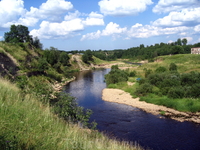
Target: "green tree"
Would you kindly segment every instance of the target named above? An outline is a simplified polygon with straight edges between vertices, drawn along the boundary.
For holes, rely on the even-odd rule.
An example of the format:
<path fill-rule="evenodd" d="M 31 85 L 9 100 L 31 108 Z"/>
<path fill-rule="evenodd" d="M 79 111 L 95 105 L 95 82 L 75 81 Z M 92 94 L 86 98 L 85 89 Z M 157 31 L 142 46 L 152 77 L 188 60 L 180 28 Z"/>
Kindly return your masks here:
<path fill-rule="evenodd" d="M 92 52 L 91 50 L 86 50 L 84 53 L 84 55 L 82 57 L 83 62 L 88 63 L 90 62 L 88 61 L 93 61 L 92 55 L 93 57 Z"/>
<path fill-rule="evenodd" d="M 43 47 L 43 46 L 38 37 L 33 37 L 35 38 L 31 38 L 31 42 L 35 48 L 37 48 L 42 49 Z"/>
<path fill-rule="evenodd" d="M 177 40 L 177 45 L 181 46 L 182 44 L 182 42 L 180 38 Z"/>
<path fill-rule="evenodd" d="M 184 50 L 182 46 L 176 45 L 175 47 L 174 45 L 171 51 L 172 54 L 183 54 L 184 52 Z"/>
<path fill-rule="evenodd" d="M 59 59 L 60 63 L 61 63 L 65 66 L 69 65 L 69 59 L 70 59 L 67 53 L 65 52 L 61 52 Z"/>
<path fill-rule="evenodd" d="M 14 43 L 21 43 L 30 42 L 31 38 L 31 36 L 29 34 L 28 27 L 21 25 L 11 25 L 10 30 L 10 31 L 5 33 L 4 36 L 5 42 Z"/>
<path fill-rule="evenodd" d="M 182 41 L 181 41 L 183 45 L 187 45 L 187 39 L 185 38 L 183 38 Z"/>

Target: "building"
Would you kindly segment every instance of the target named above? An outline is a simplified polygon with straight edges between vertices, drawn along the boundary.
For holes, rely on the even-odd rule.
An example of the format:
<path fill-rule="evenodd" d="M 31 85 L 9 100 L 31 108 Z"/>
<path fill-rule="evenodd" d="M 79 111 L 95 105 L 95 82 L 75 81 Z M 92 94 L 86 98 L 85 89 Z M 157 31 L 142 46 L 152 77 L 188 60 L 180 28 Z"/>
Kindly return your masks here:
<path fill-rule="evenodd" d="M 191 48 L 191 54 L 200 54 L 200 47 L 194 47 L 196 48 Z"/>

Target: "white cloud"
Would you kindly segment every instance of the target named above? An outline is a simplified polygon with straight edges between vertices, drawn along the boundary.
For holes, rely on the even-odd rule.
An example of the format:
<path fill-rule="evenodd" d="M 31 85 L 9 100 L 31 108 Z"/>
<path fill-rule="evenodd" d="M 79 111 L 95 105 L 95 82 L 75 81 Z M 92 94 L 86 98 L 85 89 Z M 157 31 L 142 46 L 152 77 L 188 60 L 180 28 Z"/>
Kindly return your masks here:
<path fill-rule="evenodd" d="M 180 39 L 185 39 L 183 38 L 187 39 L 187 43 L 191 43 L 193 40 L 193 38 L 191 37 L 184 37 Z"/>
<path fill-rule="evenodd" d="M 170 44 L 174 42 L 174 41 L 171 40 L 167 42 Z"/>
<path fill-rule="evenodd" d="M 73 5 L 71 4 L 72 3 L 64 0 L 47 0 L 47 2 L 42 4 L 40 7 L 40 11 L 42 14 L 51 15 L 55 15 L 55 14 L 57 15 L 65 13 L 67 11 L 71 10 L 73 7 Z"/>
<path fill-rule="evenodd" d="M 133 26 L 132 26 L 130 30 L 126 33 L 128 33 L 128 39 L 133 38 L 147 38 L 155 36 L 165 35 L 178 34 L 179 34 L 186 31 L 190 29 L 191 28 L 183 26 L 177 27 L 167 28 L 163 28 L 150 25 L 147 25 L 137 24 Z"/>
<path fill-rule="evenodd" d="M 89 33 L 85 35 L 82 36 L 81 41 L 88 39 L 97 39 L 101 37 L 102 36 L 110 36 L 115 40 L 116 38 L 123 37 L 124 39 L 139 38 L 147 38 L 157 36 L 166 35 L 170 35 L 174 34 L 183 35 L 185 36 L 186 35 L 182 33 L 186 33 L 186 31 L 189 31 L 193 28 L 191 27 L 182 26 L 176 27 L 164 28 L 151 25 L 144 25 L 137 23 L 134 25 L 129 29 L 125 28 L 127 27 L 121 28 L 118 24 L 111 22 L 106 26 L 106 28 L 105 29 L 101 31 L 99 30 L 96 32 Z"/>
<path fill-rule="evenodd" d="M 88 34 L 82 36 L 81 41 L 82 41 L 86 39 L 97 39 L 101 37 L 102 36 L 112 36 L 113 40 L 114 40 L 122 35 L 126 33 L 127 29 L 125 26 L 125 28 L 121 28 L 118 24 L 111 22 L 110 22 L 103 31 L 98 30 L 97 32 L 88 33 Z"/>
<path fill-rule="evenodd" d="M 4 37 L 0 36 L 0 40 L 4 39 L 2 38 Z"/>
<path fill-rule="evenodd" d="M 91 12 L 89 15 L 89 17 L 87 17 L 85 21 L 82 22 L 87 26 L 103 25 L 104 25 L 103 15 L 99 14 L 95 12 Z"/>
<path fill-rule="evenodd" d="M 95 12 L 91 12 L 91 13 L 87 15 L 89 17 L 85 18 L 81 18 L 80 16 L 86 16 L 86 15 L 87 14 L 82 14 L 78 11 L 73 12 L 75 13 L 70 13 L 70 12 L 64 17 L 64 21 L 60 22 L 54 22 L 44 21 L 40 24 L 40 28 L 36 30 L 37 29 L 32 30 L 30 33 L 31 35 L 36 36 L 40 38 L 48 39 L 52 38 L 56 39 L 61 38 L 65 38 L 72 37 L 80 34 L 76 34 L 78 33 L 76 32 L 84 30 L 87 26 L 89 26 L 104 25 L 103 15 L 99 14 Z M 93 34 L 94 37 L 98 37 L 99 32 L 95 33 L 97 34 Z M 89 35 L 85 36 L 83 36 L 83 39 L 89 37 Z"/>
<path fill-rule="evenodd" d="M 26 13 L 25 17 L 29 18 L 30 17 L 34 18 L 32 17 L 39 19 L 46 19 L 52 21 L 57 21 L 61 20 L 61 15 L 64 14 L 69 11 L 73 8 L 73 6 L 70 2 L 63 0 L 47 0 L 47 2 L 46 3 L 42 3 L 40 7 L 38 8 L 31 7 L 30 11 Z"/>
<path fill-rule="evenodd" d="M 68 15 L 66 15 L 64 19 L 67 21 L 70 20 L 72 20 L 79 17 L 80 15 L 81 17 L 81 13 L 77 10 L 73 13 L 69 12 Z"/>
<path fill-rule="evenodd" d="M 83 30 L 84 29 L 84 25 L 82 24 L 82 20 L 77 18 L 69 21 L 64 21 L 60 23 L 52 23 L 47 21 L 43 21 L 40 26 L 40 29 L 37 30 L 35 29 L 30 32 L 30 34 L 34 36 L 38 36 L 40 38 L 44 38 L 48 39 L 53 38 L 53 39 L 62 38 L 67 38 L 75 35 L 77 31 Z"/>
<path fill-rule="evenodd" d="M 198 25 L 194 27 L 194 31 L 199 32 L 200 32 L 200 25 Z"/>
<path fill-rule="evenodd" d="M 160 18 L 153 22 L 152 24 L 155 26 L 181 26 L 185 25 L 190 26 L 195 24 L 199 24 L 200 22 L 200 6 L 199 8 L 183 9 L 181 10 L 183 11 L 175 12 L 170 12 L 169 15 L 164 17 L 165 18 Z"/>
<path fill-rule="evenodd" d="M 118 24 L 111 22 L 106 26 L 105 30 L 102 31 L 102 35 L 104 36 L 108 36 L 116 34 L 122 34 L 126 32 L 127 28 L 126 27 L 124 28 L 120 28 L 120 26 Z"/>
<path fill-rule="evenodd" d="M 0 3 L 0 25 L 1 27 L 5 27 L 5 28 L 9 27 L 11 23 L 18 20 L 19 16 L 23 15 L 24 14 L 26 10 L 24 8 L 24 2 L 21 0 L 1 0 Z"/>
<path fill-rule="evenodd" d="M 165 13 L 173 11 L 178 11 L 185 8 L 190 8 L 199 7 L 200 3 L 199 4 L 199 0 L 159 0 L 158 4 L 153 8 L 153 12 L 156 13 Z"/>
<path fill-rule="evenodd" d="M 147 7 L 147 5 L 150 5 L 154 3 L 150 0 L 102 0 L 97 4 L 99 4 L 101 13 L 103 13 L 105 15 L 123 16 L 126 15 L 136 15 L 141 12 L 145 11 Z"/>
<path fill-rule="evenodd" d="M 0 27 L 8 28 L 10 25 L 15 24 L 21 24 L 27 26 L 34 26 L 38 21 L 42 19 L 46 19 L 52 21 L 56 21 L 61 20 L 61 17 L 60 16 L 73 8 L 73 6 L 70 2 L 63 0 L 47 0 L 46 3 L 42 3 L 40 7 L 38 8 L 31 7 L 29 11 L 24 8 L 24 1 L 22 0 L 1 0 L 0 3 Z"/>
<path fill-rule="evenodd" d="M 87 34 L 82 36 L 81 41 L 85 40 L 86 39 L 92 39 L 90 40 L 95 39 L 97 39 L 101 37 L 101 31 L 99 30 L 96 32 L 89 33 Z"/>

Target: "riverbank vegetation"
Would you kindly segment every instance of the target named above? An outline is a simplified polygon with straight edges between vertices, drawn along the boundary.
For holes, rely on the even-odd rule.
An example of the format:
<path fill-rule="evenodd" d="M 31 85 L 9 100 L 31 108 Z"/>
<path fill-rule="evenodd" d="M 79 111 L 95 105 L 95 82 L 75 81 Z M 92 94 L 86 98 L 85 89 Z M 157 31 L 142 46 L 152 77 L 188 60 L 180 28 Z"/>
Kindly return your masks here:
<path fill-rule="evenodd" d="M 155 62 L 148 63 L 125 71 L 128 73 L 135 71 L 134 74 L 137 77 L 129 77 L 128 81 L 136 84 L 130 86 L 126 82 L 111 84 L 107 86 L 109 87 L 122 89 L 130 93 L 134 97 L 140 97 L 140 100 L 159 105 L 163 105 L 180 111 L 189 112 L 199 112 L 200 110 L 199 88 L 200 80 L 199 76 L 200 76 L 199 70 L 200 66 L 200 55 L 184 54 L 174 55 L 162 56 L 155 58 Z"/>

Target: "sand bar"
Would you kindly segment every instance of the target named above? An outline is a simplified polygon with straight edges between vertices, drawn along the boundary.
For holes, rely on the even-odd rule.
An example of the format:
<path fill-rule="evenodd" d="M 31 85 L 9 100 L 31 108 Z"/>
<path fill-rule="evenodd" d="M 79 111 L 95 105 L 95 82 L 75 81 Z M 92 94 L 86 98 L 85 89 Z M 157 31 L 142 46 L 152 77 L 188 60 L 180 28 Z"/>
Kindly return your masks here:
<path fill-rule="evenodd" d="M 102 99 L 106 101 L 112 102 L 129 105 L 135 107 L 142 109 L 142 110 L 152 114 L 155 115 L 160 115 L 161 111 L 165 111 L 164 116 L 183 122 L 184 121 L 189 121 L 193 122 L 198 123 L 200 124 L 200 114 L 198 113 L 190 113 L 182 112 L 163 106 L 153 104 L 142 101 L 139 101 L 139 98 L 133 98 L 130 94 L 119 89 L 109 89 L 107 88 L 102 91 Z"/>

